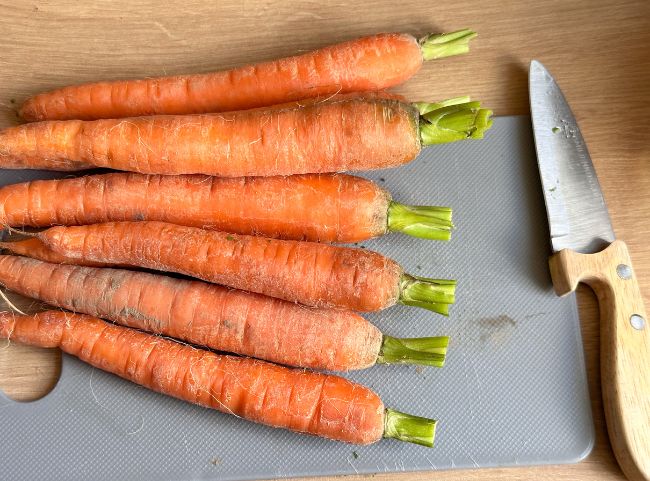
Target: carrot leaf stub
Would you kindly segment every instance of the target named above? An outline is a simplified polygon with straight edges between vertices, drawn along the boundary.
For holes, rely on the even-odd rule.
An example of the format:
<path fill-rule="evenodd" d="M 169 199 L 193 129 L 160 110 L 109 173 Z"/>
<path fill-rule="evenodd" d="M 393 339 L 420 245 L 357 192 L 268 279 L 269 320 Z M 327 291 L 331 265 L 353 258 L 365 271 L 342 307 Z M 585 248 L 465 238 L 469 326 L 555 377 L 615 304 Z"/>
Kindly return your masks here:
<path fill-rule="evenodd" d="M 391 232 L 401 232 L 415 237 L 433 240 L 449 241 L 451 237 L 451 231 L 454 227 L 452 223 L 452 209 L 448 207 L 428 206 L 414 206 L 402 204 L 391 201 L 388 210 L 388 230 Z"/>
<path fill-rule="evenodd" d="M 385 412 L 384 438 L 391 438 L 428 447 L 433 447 L 434 442 L 436 425 L 437 421 L 432 419 L 411 415 L 387 408 Z"/>
<path fill-rule="evenodd" d="M 469 97 L 461 97 L 431 104 L 420 102 L 414 104 L 420 112 L 420 140 L 423 146 L 446 143 L 469 139 L 481 139 L 486 131 L 492 126 L 492 110 L 481 108 L 480 101 L 469 101 Z"/>
<path fill-rule="evenodd" d="M 421 307 L 444 315 L 448 315 L 449 305 L 455 303 L 455 292 L 456 280 L 437 279 L 415 276 L 404 273 L 400 279 L 400 288 L 399 303 L 407 305 Z"/>
<path fill-rule="evenodd" d="M 449 342 L 449 338 L 445 336 L 435 337 L 411 338 L 396 338 L 384 335 L 379 355 L 376 362 L 379 364 L 387 364 L 392 363 L 424 365 L 438 367 L 443 367 Z"/>
<path fill-rule="evenodd" d="M 477 33 L 469 29 L 465 29 L 454 32 L 441 34 L 430 34 L 420 39 L 419 42 L 424 61 L 438 59 L 463 54 L 469 52 L 469 42 L 478 35 Z"/>

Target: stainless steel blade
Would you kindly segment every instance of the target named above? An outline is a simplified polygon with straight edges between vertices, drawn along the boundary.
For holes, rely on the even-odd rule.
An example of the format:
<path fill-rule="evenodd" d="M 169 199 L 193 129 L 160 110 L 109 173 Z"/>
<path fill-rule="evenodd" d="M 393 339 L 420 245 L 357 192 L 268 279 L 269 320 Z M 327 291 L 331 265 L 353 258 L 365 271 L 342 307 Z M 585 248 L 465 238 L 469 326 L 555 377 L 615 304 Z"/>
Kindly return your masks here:
<path fill-rule="evenodd" d="M 554 252 L 567 248 L 584 253 L 591 253 L 599 251 L 613 241 L 615 237 L 597 177 L 586 146 L 576 121 L 556 81 L 540 62 L 533 60 L 530 65 L 529 78 L 530 103 L 534 137 L 550 229 L 551 243 Z"/>

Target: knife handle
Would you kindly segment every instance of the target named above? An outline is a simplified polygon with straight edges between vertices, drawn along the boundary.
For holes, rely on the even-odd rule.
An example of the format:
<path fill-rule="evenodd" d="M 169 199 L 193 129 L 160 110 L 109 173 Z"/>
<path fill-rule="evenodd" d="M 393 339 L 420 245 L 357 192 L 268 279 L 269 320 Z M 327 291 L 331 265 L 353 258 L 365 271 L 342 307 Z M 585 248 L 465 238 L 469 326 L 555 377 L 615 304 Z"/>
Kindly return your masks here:
<path fill-rule="evenodd" d="M 625 242 L 616 240 L 603 251 L 593 254 L 582 254 L 566 249 L 552 256 L 549 261 L 551 275 L 556 294 L 563 296 L 575 290 L 579 282 L 587 283 L 596 293 L 601 313 L 601 385 L 609 437 L 617 460 L 626 477 L 632 481 L 650 481 L 650 321 L 647 316 L 638 284 Z"/>

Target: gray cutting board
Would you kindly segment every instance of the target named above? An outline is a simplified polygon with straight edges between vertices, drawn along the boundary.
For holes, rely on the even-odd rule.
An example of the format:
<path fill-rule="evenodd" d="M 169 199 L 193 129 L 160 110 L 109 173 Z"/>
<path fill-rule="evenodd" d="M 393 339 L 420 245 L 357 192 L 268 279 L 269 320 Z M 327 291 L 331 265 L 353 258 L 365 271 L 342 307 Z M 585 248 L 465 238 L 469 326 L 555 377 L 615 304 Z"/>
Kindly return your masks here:
<path fill-rule="evenodd" d="M 443 369 L 402 366 L 379 366 L 347 376 L 375 389 L 389 407 L 440 420 L 434 449 L 388 440 L 362 448 L 268 428 L 160 395 L 85 365 L 72 357 L 64 356 L 61 378 L 54 390 L 42 400 L 22 404 L 0 396 L 0 423 L 2 427 L 1 474 L 9 480 L 184 480 L 207 479 L 232 480 L 332 474 L 366 473 L 575 462 L 590 453 L 594 439 L 575 297 L 555 298 L 547 271 L 548 234 L 528 117 L 498 118 L 485 139 L 428 148 L 410 165 L 367 175 L 390 190 L 396 199 L 405 203 L 453 205 L 456 229 L 450 243 L 437 243 L 395 234 L 363 244 L 398 260 L 411 274 L 458 279 L 457 301 L 448 319 L 417 308 L 399 306 L 367 317 L 390 336 L 451 335 L 447 365 Z M 27 179 L 30 174 L 2 172 L 4 183 Z"/>

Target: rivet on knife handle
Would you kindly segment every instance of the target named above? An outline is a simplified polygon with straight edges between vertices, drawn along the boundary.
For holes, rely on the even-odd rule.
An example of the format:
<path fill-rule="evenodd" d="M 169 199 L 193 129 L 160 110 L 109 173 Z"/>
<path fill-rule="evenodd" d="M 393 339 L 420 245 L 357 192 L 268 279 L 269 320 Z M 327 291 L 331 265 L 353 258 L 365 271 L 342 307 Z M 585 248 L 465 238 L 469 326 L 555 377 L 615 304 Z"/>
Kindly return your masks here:
<path fill-rule="evenodd" d="M 565 249 L 550 257 L 551 274 L 556 292 L 562 296 L 574 290 L 579 282 L 584 282 L 593 288 L 598 298 L 601 314 L 601 379 L 605 413 L 610 440 L 617 460 L 627 478 L 632 481 L 650 481 L 650 331 L 647 327 L 648 320 L 639 288 L 625 243 L 617 240 L 604 250 L 594 254 L 581 254 Z"/>

